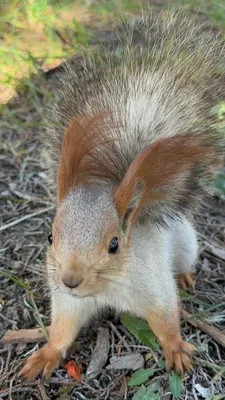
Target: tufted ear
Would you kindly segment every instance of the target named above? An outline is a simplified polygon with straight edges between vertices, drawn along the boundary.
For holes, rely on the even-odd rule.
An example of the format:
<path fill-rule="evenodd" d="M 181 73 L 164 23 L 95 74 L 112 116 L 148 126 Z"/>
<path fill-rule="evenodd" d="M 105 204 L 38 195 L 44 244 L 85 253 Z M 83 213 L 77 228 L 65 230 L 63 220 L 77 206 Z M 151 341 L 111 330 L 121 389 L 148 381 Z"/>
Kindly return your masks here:
<path fill-rule="evenodd" d="M 109 113 L 104 112 L 94 115 L 81 115 L 74 117 L 64 134 L 62 141 L 57 178 L 57 199 L 59 204 L 78 183 L 83 183 L 98 178 L 103 179 L 107 179 L 111 178 L 112 172 L 111 164 L 109 163 L 110 157 L 108 157 L 108 163 L 104 163 L 104 154 L 108 152 L 101 150 L 112 142 L 112 137 L 115 127 L 110 118 Z"/>
<path fill-rule="evenodd" d="M 114 199 L 119 215 L 127 226 L 127 222 L 134 223 L 137 217 L 140 216 L 143 206 L 156 204 L 162 201 L 166 202 L 171 207 L 176 207 L 181 196 L 183 196 L 187 185 L 187 180 L 193 170 L 205 156 L 211 153 L 211 148 L 201 145 L 201 135 L 186 134 L 157 140 L 157 141 L 138 154 L 134 161 L 131 164 L 118 188 L 115 190 Z"/>

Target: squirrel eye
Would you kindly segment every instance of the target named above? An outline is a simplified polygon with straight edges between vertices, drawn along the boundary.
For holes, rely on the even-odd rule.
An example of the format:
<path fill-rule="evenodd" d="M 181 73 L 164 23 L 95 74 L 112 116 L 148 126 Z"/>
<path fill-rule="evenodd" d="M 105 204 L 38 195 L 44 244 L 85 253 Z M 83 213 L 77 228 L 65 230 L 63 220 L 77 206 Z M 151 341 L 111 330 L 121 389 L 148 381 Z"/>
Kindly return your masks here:
<path fill-rule="evenodd" d="M 53 232 L 49 233 L 48 237 L 48 241 L 51 246 L 53 241 L 53 237 L 52 233 Z"/>
<path fill-rule="evenodd" d="M 112 239 L 109 246 L 108 252 L 111 253 L 115 254 L 117 252 L 118 248 L 118 238 L 116 237 Z"/>

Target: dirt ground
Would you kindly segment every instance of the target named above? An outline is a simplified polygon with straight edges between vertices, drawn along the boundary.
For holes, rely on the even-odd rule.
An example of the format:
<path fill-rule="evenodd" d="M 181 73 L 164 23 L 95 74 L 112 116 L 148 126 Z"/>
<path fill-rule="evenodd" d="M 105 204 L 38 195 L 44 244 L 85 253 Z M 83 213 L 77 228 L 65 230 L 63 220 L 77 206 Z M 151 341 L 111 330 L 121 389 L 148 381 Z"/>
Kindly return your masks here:
<path fill-rule="evenodd" d="M 0 265 L 4 275 L 0 275 L 0 333 L 2 337 L 7 330 L 15 330 L 39 326 L 38 322 L 41 317 L 45 325 L 50 324 L 48 291 L 45 282 L 43 263 L 48 234 L 51 230 L 51 225 L 54 215 L 54 200 L 47 186 L 42 157 L 42 148 L 39 137 L 42 130 L 42 119 L 52 84 L 52 72 L 41 77 L 34 77 L 35 84 L 38 89 L 32 96 L 28 90 L 24 90 L 3 109 L 0 133 L 2 138 L 0 160 L 0 218 L 1 222 L 0 235 Z M 136 389 L 127 387 L 127 382 L 132 372 L 128 368 L 123 370 L 110 370 L 105 367 L 95 379 L 86 379 L 85 374 L 95 346 L 99 327 L 109 328 L 109 353 L 106 367 L 111 356 L 133 353 L 151 354 L 144 367 L 152 367 L 159 364 L 156 374 L 148 382 L 159 382 L 159 399 L 172 399 L 169 387 L 169 374 L 159 362 L 163 357 L 161 350 L 156 351 L 141 345 L 123 326 L 118 316 L 108 313 L 81 332 L 75 345 L 48 382 L 37 379 L 34 383 L 29 384 L 19 378 L 18 373 L 26 357 L 41 345 L 34 343 L 0 344 L 0 398 L 25 400 L 34 399 L 81 399 L 131 399 Z M 196 316 L 199 320 L 224 331 L 225 327 L 225 253 L 224 249 L 225 235 L 225 202 L 216 195 L 212 195 L 195 219 L 198 228 L 201 253 L 199 257 L 197 282 L 195 290 L 190 290 L 182 295 L 183 308 Z M 195 371 L 191 377 L 184 376 L 184 390 L 179 399 L 225 399 L 225 348 L 217 342 L 213 334 L 208 334 L 182 319 L 182 335 L 197 345 L 198 351 L 195 360 Z M 70 359 L 82 364 L 84 374 L 79 382 L 68 376 L 64 366 Z M 28 285 L 32 292 L 32 296 L 24 284 Z"/>

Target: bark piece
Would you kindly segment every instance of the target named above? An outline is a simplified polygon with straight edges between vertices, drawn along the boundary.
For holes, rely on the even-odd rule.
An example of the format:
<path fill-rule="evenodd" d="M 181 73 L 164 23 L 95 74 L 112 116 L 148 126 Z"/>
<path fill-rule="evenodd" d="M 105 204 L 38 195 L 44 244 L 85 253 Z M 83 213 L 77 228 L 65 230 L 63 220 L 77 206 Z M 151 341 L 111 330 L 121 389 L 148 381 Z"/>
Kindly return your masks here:
<path fill-rule="evenodd" d="M 0 340 L 0 344 L 4 344 L 23 343 L 32 343 L 45 342 L 46 338 L 44 333 L 41 328 L 36 328 L 34 329 L 28 329 L 12 330 L 8 330 Z M 49 327 L 46 327 L 47 330 L 49 330 Z"/>
<path fill-rule="evenodd" d="M 190 313 L 184 310 L 182 310 L 182 314 L 183 318 L 189 322 L 189 323 L 195 327 L 199 328 L 202 331 L 206 333 L 213 338 L 216 342 L 224 347 L 225 347 L 225 332 L 221 331 L 218 329 L 212 326 L 211 326 L 204 322 L 196 318 Z"/>
<path fill-rule="evenodd" d="M 108 328 L 99 328 L 96 346 L 92 354 L 90 362 L 86 372 L 87 376 L 91 378 L 95 378 L 100 372 L 101 370 L 104 366 L 107 361 L 108 357 L 109 347 L 109 343 L 110 337 Z"/>

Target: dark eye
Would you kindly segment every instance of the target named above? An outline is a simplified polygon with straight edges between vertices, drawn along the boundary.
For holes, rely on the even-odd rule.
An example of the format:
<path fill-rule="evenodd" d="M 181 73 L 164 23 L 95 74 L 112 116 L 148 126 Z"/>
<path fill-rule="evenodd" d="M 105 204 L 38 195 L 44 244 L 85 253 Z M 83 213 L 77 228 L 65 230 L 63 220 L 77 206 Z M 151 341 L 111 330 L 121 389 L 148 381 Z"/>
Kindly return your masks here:
<path fill-rule="evenodd" d="M 51 246 L 53 241 L 53 237 L 52 233 L 53 232 L 49 233 L 48 237 L 48 241 Z"/>
<path fill-rule="evenodd" d="M 112 239 L 109 246 L 108 252 L 111 253 L 115 254 L 117 252 L 118 248 L 118 238 L 116 237 Z"/>

